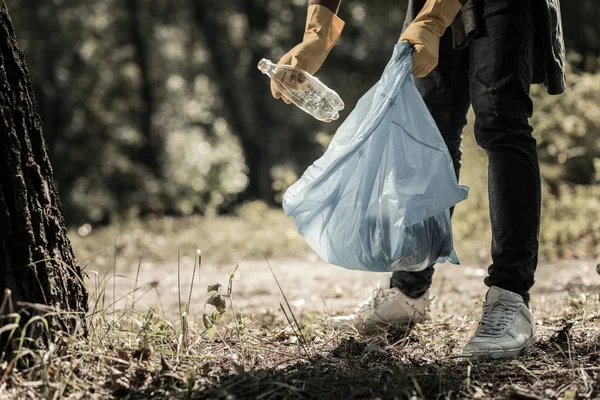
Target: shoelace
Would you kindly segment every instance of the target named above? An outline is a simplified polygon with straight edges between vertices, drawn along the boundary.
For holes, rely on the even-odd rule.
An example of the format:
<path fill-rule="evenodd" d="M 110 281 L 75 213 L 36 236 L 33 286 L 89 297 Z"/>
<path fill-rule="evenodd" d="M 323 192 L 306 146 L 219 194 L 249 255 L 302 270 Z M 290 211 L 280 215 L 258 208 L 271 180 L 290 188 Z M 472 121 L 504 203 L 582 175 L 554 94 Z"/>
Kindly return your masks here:
<path fill-rule="evenodd" d="M 379 287 L 374 289 L 371 297 L 370 297 L 358 306 L 357 311 L 364 311 L 365 309 L 369 309 L 373 312 L 377 305 L 387 298 L 391 293 L 386 293 L 386 289 Z"/>
<path fill-rule="evenodd" d="M 373 289 L 373 294 L 369 298 L 358 305 L 357 311 L 360 312 L 369 309 L 373 311 L 377 305 L 383 301 L 386 297 L 385 290 L 379 286 L 377 289 Z"/>
<path fill-rule="evenodd" d="M 482 336 L 493 336 L 495 337 L 503 335 L 504 333 L 509 327 L 514 318 L 514 314 L 518 312 L 519 304 L 517 303 L 504 302 L 500 300 L 497 300 L 490 303 L 484 303 L 483 314 L 478 328 L 477 335 Z"/>

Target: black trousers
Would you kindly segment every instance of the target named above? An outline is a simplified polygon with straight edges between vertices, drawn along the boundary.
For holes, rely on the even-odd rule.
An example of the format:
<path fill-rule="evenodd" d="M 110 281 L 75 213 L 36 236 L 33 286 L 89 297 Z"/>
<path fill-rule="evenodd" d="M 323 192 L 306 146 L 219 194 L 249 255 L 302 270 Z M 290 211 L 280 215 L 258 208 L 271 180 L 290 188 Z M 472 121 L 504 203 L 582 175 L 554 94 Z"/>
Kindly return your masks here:
<path fill-rule="evenodd" d="M 518 293 L 528 302 L 537 264 L 541 201 L 541 183 L 536 145 L 528 119 L 532 114 L 532 102 L 529 95 L 534 58 L 535 19 L 533 15 L 533 0 L 482 0 L 480 34 L 465 49 L 453 50 L 450 28 L 441 39 L 439 65 L 427 77 L 417 80 L 417 85 L 450 151 L 458 178 L 461 164 L 461 141 L 469 105 L 473 106 L 475 117 L 474 133 L 477 142 L 486 152 L 489 160 L 488 180 L 492 234 L 491 253 L 493 263 L 489 268 L 485 283 Z M 420 297 L 431 285 L 434 267 L 430 266 L 426 270 L 414 273 L 398 272 L 393 273 L 392 285 L 398 287 L 409 296 Z"/>

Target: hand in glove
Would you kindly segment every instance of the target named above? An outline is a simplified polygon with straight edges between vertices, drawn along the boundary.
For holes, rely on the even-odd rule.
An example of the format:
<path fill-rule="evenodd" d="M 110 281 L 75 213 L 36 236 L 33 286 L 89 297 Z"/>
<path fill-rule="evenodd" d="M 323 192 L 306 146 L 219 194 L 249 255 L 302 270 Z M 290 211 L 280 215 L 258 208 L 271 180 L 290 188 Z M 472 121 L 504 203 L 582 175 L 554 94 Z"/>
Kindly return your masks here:
<path fill-rule="evenodd" d="M 334 13 L 329 8 L 317 4 L 313 4 L 308 7 L 306 26 L 303 41 L 286 54 L 279 60 L 278 64 L 287 64 L 299 69 L 303 70 L 312 75 L 316 73 L 339 38 L 345 23 Z M 282 96 L 276 84 L 273 79 L 271 82 L 271 92 L 275 98 L 281 98 Z M 283 97 L 284 101 L 289 104 L 289 100 Z"/>
<path fill-rule="evenodd" d="M 439 52 L 439 42 L 447 27 L 451 25 L 462 6 L 460 0 L 427 0 L 424 6 L 417 16 L 404 32 L 398 41 L 403 42 L 408 42 L 413 45 L 414 49 L 413 54 L 413 73 L 415 77 L 423 77 L 429 74 L 438 64 Z"/>

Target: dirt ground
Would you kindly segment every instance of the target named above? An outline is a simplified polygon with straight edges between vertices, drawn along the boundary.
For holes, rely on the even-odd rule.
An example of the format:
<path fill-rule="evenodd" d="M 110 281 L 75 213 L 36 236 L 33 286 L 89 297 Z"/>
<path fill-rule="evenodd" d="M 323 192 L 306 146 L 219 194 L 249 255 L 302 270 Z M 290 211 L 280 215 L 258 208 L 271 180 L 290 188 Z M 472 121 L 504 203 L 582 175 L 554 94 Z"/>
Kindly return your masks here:
<path fill-rule="evenodd" d="M 303 313 L 313 312 L 336 315 L 352 311 L 358 302 L 369 296 L 385 274 L 348 270 L 322 262 L 315 256 L 308 256 L 304 259 L 277 259 L 263 260 L 243 261 L 239 263 L 239 280 L 234 283 L 233 292 L 235 304 L 240 312 L 249 315 L 271 311 L 276 313 L 283 298 L 268 265 L 272 268 L 294 310 Z M 557 316 L 556 311 L 567 309 L 574 296 L 589 293 L 592 298 L 590 302 L 597 301 L 600 283 L 595 261 L 566 260 L 554 263 L 542 263 L 537 269 L 535 285 L 531 292 L 531 305 L 539 321 Z M 444 264 L 437 267 L 431 292 L 432 301 L 430 311 L 433 322 L 457 317 L 470 319 L 478 315 L 487 288 L 483 283 L 487 267 L 477 266 Z M 178 311 L 178 282 L 177 263 L 142 263 L 139 272 L 138 286 L 151 283 L 156 284 L 156 288 L 137 300 L 138 306 L 153 306 L 159 304 L 166 313 Z M 189 313 L 199 315 L 203 312 L 207 285 L 227 281 L 227 273 L 233 271 L 235 265 L 212 265 L 203 263 L 196 275 Z M 137 269 L 132 260 L 128 267 L 117 267 L 116 290 L 117 299 L 130 293 L 134 285 Z M 180 263 L 180 287 L 184 297 L 188 296 L 193 270 L 193 259 L 189 256 L 182 256 Z M 112 298 L 110 285 L 107 289 L 107 299 Z M 123 305 L 128 299 L 123 299 L 116 307 Z M 138 290 L 138 296 L 147 290 Z"/>
<path fill-rule="evenodd" d="M 533 399 L 600 399 L 600 277 L 596 271 L 596 262 L 576 260 L 541 264 L 538 268 L 536 285 L 532 291 L 531 304 L 537 320 L 538 341 L 526 354 L 515 360 L 499 362 L 474 362 L 460 358 L 462 348 L 476 327 L 486 288 L 482 282 L 487 270 L 481 266 L 438 265 L 431 293 L 430 320 L 409 331 L 384 333 L 375 337 L 362 337 L 354 333 L 330 332 L 323 324 L 323 316 L 351 312 L 357 303 L 369 295 L 383 275 L 374 273 L 351 271 L 325 264 L 311 254 L 305 258 L 268 260 L 307 338 L 293 338 L 297 332 L 291 332 L 279 304 L 286 304 L 265 259 L 239 262 L 239 280 L 233 285 L 233 300 L 236 311 L 244 316 L 244 332 L 238 340 L 231 329 L 221 330 L 223 336 L 203 345 L 204 354 L 210 354 L 210 360 L 203 364 L 201 376 L 183 398 L 264 399 L 310 398 L 321 399 L 452 399 L 456 398 Z M 136 308 L 159 306 L 166 318 L 177 319 L 180 292 L 184 300 L 188 297 L 194 261 L 191 255 L 184 255 L 180 262 L 179 291 L 177 263 L 142 263 L 139 272 Z M 192 326 L 199 323 L 202 313 L 213 306 L 205 306 L 207 285 L 225 281 L 236 265 L 219 265 L 204 262 L 194 283 L 190 311 Z M 107 287 L 107 292 L 114 290 L 117 297 L 128 295 L 116 307 L 131 305 L 131 292 L 137 271 L 133 260 L 119 260 L 115 287 Z M 164 380 L 116 391 L 114 397 L 133 398 L 167 398 L 183 391 L 166 390 Z"/>

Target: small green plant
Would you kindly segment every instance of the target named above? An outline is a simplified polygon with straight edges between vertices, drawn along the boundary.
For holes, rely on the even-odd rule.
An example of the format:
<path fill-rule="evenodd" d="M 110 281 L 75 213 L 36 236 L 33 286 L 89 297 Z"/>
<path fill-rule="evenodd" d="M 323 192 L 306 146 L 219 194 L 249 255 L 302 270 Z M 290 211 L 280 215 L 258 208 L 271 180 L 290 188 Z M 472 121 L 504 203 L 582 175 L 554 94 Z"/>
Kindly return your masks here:
<path fill-rule="evenodd" d="M 194 264 L 188 299 L 187 303 L 183 304 L 181 299 L 180 266 L 180 253 L 178 248 L 178 287 L 179 309 L 181 321 L 181 338 L 180 343 L 185 349 L 189 344 L 189 335 L 190 331 L 189 326 L 189 309 L 193 291 L 194 281 L 196 274 L 196 270 L 201 268 L 202 262 L 202 253 L 200 249 L 197 249 Z"/>
<path fill-rule="evenodd" d="M 225 293 L 220 292 L 224 285 L 220 282 L 208 285 L 207 292 L 210 296 L 204 305 L 212 305 L 216 310 L 210 314 L 204 313 L 202 318 L 207 335 L 211 338 L 215 338 L 216 330 L 215 324 L 221 321 L 227 309 L 227 303 L 225 299 L 229 299 L 236 324 L 239 334 L 240 325 L 234 305 L 232 297 L 233 289 L 233 283 L 238 281 L 240 276 L 238 263 L 232 273 L 228 273 L 227 276 L 228 282 Z"/>

